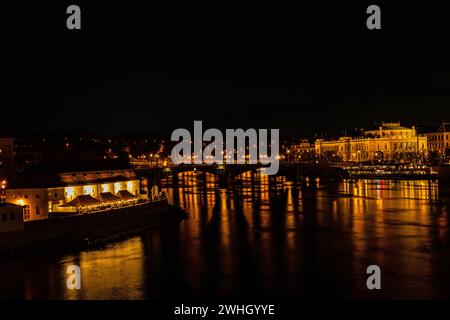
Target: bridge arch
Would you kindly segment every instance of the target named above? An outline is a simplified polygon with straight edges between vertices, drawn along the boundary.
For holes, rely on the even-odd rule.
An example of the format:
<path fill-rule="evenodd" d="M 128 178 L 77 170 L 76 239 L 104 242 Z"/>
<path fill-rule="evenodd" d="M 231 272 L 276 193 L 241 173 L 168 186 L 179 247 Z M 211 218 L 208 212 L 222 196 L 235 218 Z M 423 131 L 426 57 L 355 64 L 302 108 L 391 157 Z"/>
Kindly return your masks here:
<path fill-rule="evenodd" d="M 303 175 L 304 177 L 315 178 L 341 178 L 346 176 L 346 172 L 342 167 L 338 166 L 321 166 L 319 167 L 309 168 L 304 170 Z"/>

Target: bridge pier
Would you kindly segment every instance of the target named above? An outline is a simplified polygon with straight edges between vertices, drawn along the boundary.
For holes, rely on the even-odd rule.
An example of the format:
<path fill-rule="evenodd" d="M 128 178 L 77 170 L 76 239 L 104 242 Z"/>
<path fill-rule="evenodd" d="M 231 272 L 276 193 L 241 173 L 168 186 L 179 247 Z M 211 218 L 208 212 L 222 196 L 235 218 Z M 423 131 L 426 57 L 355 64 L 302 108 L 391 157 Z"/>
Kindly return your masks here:
<path fill-rule="evenodd" d="M 237 176 L 245 172 L 250 172 L 251 180 L 254 181 L 257 174 L 255 170 L 262 167 L 260 165 L 238 164 L 216 165 L 186 165 L 163 168 L 158 168 L 136 169 L 135 170 L 139 177 L 147 179 L 149 189 L 154 185 L 161 187 L 163 177 L 172 178 L 172 183 L 174 187 L 178 187 L 179 183 L 178 178 L 178 173 L 190 171 L 194 171 L 198 172 L 203 180 L 203 187 L 207 187 L 206 176 L 207 172 L 217 175 L 219 179 L 219 185 L 223 187 L 235 186 Z M 336 165 L 332 166 L 328 165 L 292 163 L 281 163 L 278 174 L 277 175 L 285 176 L 289 180 L 295 182 L 302 182 L 307 177 L 316 177 L 337 179 L 343 175 L 343 169 Z M 275 186 L 276 181 L 272 180 L 275 176 L 269 176 L 269 183 L 270 187 Z"/>
<path fill-rule="evenodd" d="M 295 182 L 299 182 L 303 181 L 304 177 L 303 175 L 303 171 L 301 167 L 297 167 L 296 170 L 296 178 Z"/>
<path fill-rule="evenodd" d="M 207 189 L 207 177 L 206 172 L 202 172 L 201 175 L 201 179 L 202 187 L 204 191 L 205 193 Z"/>
<path fill-rule="evenodd" d="M 178 174 L 174 172 L 173 174 L 172 172 L 172 185 L 174 188 L 178 187 L 179 182 L 178 179 Z"/>
<path fill-rule="evenodd" d="M 152 185 L 157 185 L 160 189 L 161 185 L 161 176 L 162 172 L 160 171 L 154 171 L 152 177 Z"/>
<path fill-rule="evenodd" d="M 236 176 L 233 169 L 228 168 L 226 174 L 227 178 L 227 182 L 229 185 L 233 185 L 235 184 L 235 180 Z"/>

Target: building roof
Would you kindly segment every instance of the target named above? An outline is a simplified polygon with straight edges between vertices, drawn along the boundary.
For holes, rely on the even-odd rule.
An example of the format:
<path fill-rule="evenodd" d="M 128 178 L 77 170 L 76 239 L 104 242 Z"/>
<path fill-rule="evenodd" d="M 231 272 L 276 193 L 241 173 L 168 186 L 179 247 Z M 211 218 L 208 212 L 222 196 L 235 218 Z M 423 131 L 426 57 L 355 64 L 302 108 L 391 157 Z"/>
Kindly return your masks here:
<path fill-rule="evenodd" d="M 450 123 L 444 123 L 446 122 L 442 123 L 438 130 L 438 132 L 450 132 Z"/>
<path fill-rule="evenodd" d="M 422 134 L 436 133 L 438 131 L 439 127 L 440 126 L 420 125 L 417 128 L 419 133 Z"/>
<path fill-rule="evenodd" d="M 101 204 L 101 201 L 89 195 L 79 195 L 71 201 L 61 206 L 66 207 L 79 207 L 95 205 Z"/>
<path fill-rule="evenodd" d="M 385 123 L 383 122 L 381 126 L 381 129 L 384 130 L 411 130 L 411 128 L 409 128 L 401 126 L 399 122 L 389 123 Z"/>
<path fill-rule="evenodd" d="M 105 171 L 112 170 L 124 170 L 131 169 L 131 165 L 127 162 L 120 159 L 71 159 L 73 160 L 55 161 L 48 160 L 46 161 L 42 161 L 32 167 L 23 174 L 45 174 L 54 173 L 61 174 L 59 173 L 78 172 Z"/>
<path fill-rule="evenodd" d="M 119 200 L 121 200 L 122 199 L 116 196 L 110 192 L 103 192 L 105 193 L 101 193 L 100 196 L 103 202 L 115 202 Z"/>
<path fill-rule="evenodd" d="M 432 126 L 427 126 L 423 125 L 419 126 L 419 129 L 420 133 L 431 134 L 433 134 L 445 132 L 450 132 L 450 123 L 446 123 L 444 122 L 440 124 Z"/>
<path fill-rule="evenodd" d="M 118 193 L 122 199 L 133 199 L 137 198 L 137 197 L 126 190 L 122 190 Z"/>
<path fill-rule="evenodd" d="M 2 202 L 1 204 L 0 202 L 0 208 L 7 207 L 13 207 L 22 208 L 20 207 L 22 206 L 11 203 L 6 202 Z"/>
<path fill-rule="evenodd" d="M 120 160 L 114 159 L 100 159 L 92 161 L 84 160 L 60 163 L 62 162 L 50 162 L 46 161 L 37 164 L 28 170 L 18 175 L 10 181 L 8 188 L 10 189 L 33 188 L 45 188 L 60 187 L 70 185 L 81 185 L 95 183 L 107 183 L 131 180 L 129 177 L 121 176 L 113 176 L 99 177 L 93 180 L 75 182 L 75 180 L 65 181 L 62 179 L 61 174 L 92 172 L 119 171 L 131 169 L 130 165 Z"/>

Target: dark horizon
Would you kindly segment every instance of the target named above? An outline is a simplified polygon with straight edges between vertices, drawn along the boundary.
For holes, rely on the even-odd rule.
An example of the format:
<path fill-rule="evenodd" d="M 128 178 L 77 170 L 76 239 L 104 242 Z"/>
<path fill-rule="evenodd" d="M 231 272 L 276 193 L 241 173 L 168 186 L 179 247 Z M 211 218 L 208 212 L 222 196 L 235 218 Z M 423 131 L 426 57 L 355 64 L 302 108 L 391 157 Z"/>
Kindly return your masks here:
<path fill-rule="evenodd" d="M 94 129 L 87 128 L 81 129 L 74 129 L 70 128 L 60 129 L 47 129 L 41 130 L 36 128 L 32 129 L 16 131 L 14 129 L 6 130 L 3 127 L 0 132 L 0 138 L 31 139 L 49 138 L 50 139 L 63 141 L 65 137 L 72 139 L 97 137 L 101 138 L 126 139 L 144 139 L 148 138 L 165 139 L 170 140 L 171 130 L 147 131 L 143 128 L 124 129 L 121 131 L 116 130 Z M 367 122 L 346 128 L 333 128 L 331 129 L 326 127 L 318 128 L 314 131 L 307 131 L 299 129 L 298 131 L 289 131 L 281 129 L 280 138 L 289 140 L 323 138 L 335 138 L 345 135 L 356 135 L 362 131 L 367 130 L 376 129 L 381 123 L 398 122 L 403 126 L 410 127 L 415 127 L 419 133 L 435 132 L 440 127 L 444 120 L 436 122 L 406 122 L 399 119 L 389 119 L 387 120 Z M 223 131 L 228 128 L 217 126 L 209 126 L 207 121 L 203 123 L 203 132 L 208 129 L 213 127 Z M 185 128 L 193 133 L 193 119 L 190 127 L 187 119 Z M 237 129 L 240 127 L 231 128 L 232 129 Z M 244 131 L 246 128 L 241 127 Z"/>
<path fill-rule="evenodd" d="M 365 5 L 348 8 L 327 4 L 310 4 L 289 8 L 263 8 L 255 13 L 229 8 L 207 7 L 209 14 L 205 16 L 196 5 L 170 7 L 160 5 L 141 11 L 135 6 L 105 7 L 79 3 L 82 10 L 82 30 L 70 31 L 65 28 L 65 5 L 33 5 L 26 11 L 12 6 L 0 26 L 6 49 L 1 55 L 4 62 L 0 93 L 2 114 L 9 121 L 3 121 L 1 132 L 13 134 L 47 132 L 59 133 L 78 132 L 115 134 L 141 133 L 169 135 L 177 127 L 191 128 L 194 120 L 202 120 L 207 127 L 228 128 L 279 128 L 282 135 L 338 134 L 356 127 L 367 127 L 382 121 L 436 126 L 448 118 L 449 93 L 450 49 L 447 41 L 449 28 L 428 9 L 410 6 L 406 12 L 383 5 L 383 29 L 372 32 L 365 29 Z M 15 28 L 17 32 L 8 34 L 6 26 Z"/>

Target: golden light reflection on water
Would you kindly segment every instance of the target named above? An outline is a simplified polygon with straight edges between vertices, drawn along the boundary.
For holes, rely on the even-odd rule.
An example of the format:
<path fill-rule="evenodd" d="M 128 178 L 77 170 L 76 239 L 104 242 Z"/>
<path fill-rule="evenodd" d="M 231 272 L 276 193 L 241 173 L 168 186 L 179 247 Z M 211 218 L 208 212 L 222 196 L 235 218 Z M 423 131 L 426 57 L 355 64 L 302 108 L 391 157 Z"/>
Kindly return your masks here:
<path fill-rule="evenodd" d="M 145 278 L 144 271 L 144 263 L 143 259 L 144 253 L 142 241 L 138 238 L 133 238 L 126 242 L 109 246 L 104 250 L 99 250 L 83 252 L 79 254 L 66 256 L 61 262 L 61 276 L 63 279 L 67 278 L 65 271 L 69 265 L 80 265 L 81 275 L 82 290 L 69 290 L 66 286 L 62 286 L 64 293 L 64 299 L 103 299 L 100 297 L 108 297 L 108 299 L 144 299 L 144 294 L 139 288 Z"/>
<path fill-rule="evenodd" d="M 315 180 L 299 185 L 294 184 L 281 177 L 269 177 L 254 173 L 245 173 L 239 177 L 234 185 L 225 184 L 215 175 L 198 172 L 185 172 L 177 176 L 175 181 L 163 181 L 163 189 L 171 203 L 181 206 L 189 213 L 189 217 L 169 230 L 161 230 L 162 238 L 154 232 L 103 248 L 66 256 L 58 261 L 26 261 L 24 265 L 36 265 L 37 269 L 22 273 L 23 297 L 30 299 L 45 297 L 71 299 L 154 299 L 162 296 L 185 295 L 213 296 L 220 295 L 303 297 L 348 297 L 421 298 L 450 297 L 450 259 L 448 213 L 449 188 L 432 181 L 367 180 L 334 182 Z M 369 293 L 365 286 L 367 265 L 378 264 L 383 272 L 383 290 L 379 293 Z M 66 267 L 71 264 L 81 265 L 83 291 L 74 291 L 65 289 Z M 0 272 L 6 274 L 18 267 L 13 264 L 0 267 Z M 9 289 L 14 287 L 13 280 L 3 282 Z"/>
<path fill-rule="evenodd" d="M 234 191 L 219 188 L 219 183 L 212 174 L 186 173 L 181 178 L 179 193 L 188 190 L 203 199 L 201 209 L 210 221 L 204 226 L 194 223 L 198 217 L 197 207 L 198 200 L 180 203 L 191 215 L 190 229 L 181 234 L 183 241 L 191 236 L 200 237 L 206 229 L 215 230 L 219 236 L 220 271 L 231 279 L 226 285 L 233 287 L 232 281 L 236 275 L 240 257 L 233 253 L 241 249 L 243 239 L 250 249 L 248 253 L 258 262 L 254 264 L 255 272 L 262 276 L 260 280 L 266 288 L 283 287 L 293 292 L 301 291 L 300 286 L 305 280 L 298 281 L 299 275 L 314 268 L 314 274 L 325 274 L 337 272 L 356 274 L 361 283 L 349 283 L 350 290 L 363 290 L 366 267 L 370 264 L 379 264 L 390 270 L 393 284 L 400 285 L 401 279 L 413 279 L 414 286 L 425 288 L 424 295 L 439 294 L 431 289 L 432 285 L 422 278 L 432 278 L 436 272 L 434 249 L 440 241 L 447 241 L 447 209 L 439 197 L 438 182 L 428 181 L 363 180 L 356 181 L 346 180 L 340 183 L 323 183 L 319 180 L 313 180 L 304 185 L 298 186 L 290 183 L 281 177 L 273 178 L 250 173 L 243 174 L 237 182 Z M 396 289 L 400 296 L 409 297 L 408 286 L 402 286 L 406 289 Z M 206 177 L 208 191 L 199 192 L 206 184 L 200 181 Z M 232 289 L 227 286 L 226 293 Z M 214 215 L 217 223 L 212 222 Z M 402 276 L 394 277 L 399 272 Z"/>

